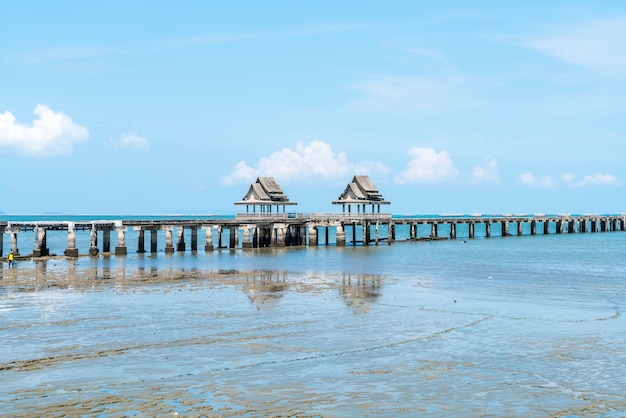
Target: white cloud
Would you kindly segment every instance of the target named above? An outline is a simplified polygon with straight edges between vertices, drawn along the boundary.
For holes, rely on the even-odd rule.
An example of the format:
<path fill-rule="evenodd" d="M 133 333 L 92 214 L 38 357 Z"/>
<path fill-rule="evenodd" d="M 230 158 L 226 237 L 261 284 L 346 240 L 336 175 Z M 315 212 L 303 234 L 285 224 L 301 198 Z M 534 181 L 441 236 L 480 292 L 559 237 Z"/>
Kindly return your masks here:
<path fill-rule="evenodd" d="M 408 155 L 413 158 L 407 165 L 407 169 L 395 176 L 395 182 L 399 184 L 410 183 L 421 183 L 442 182 L 456 177 L 459 173 L 454 167 L 451 159 L 449 155 L 445 150 L 438 153 L 433 148 L 423 148 L 413 147 L 408 151 Z"/>
<path fill-rule="evenodd" d="M 73 145 L 86 141 L 89 135 L 88 130 L 83 126 L 74 123 L 70 117 L 62 112 L 55 112 L 45 105 L 39 104 L 34 108 L 34 113 L 37 117 L 30 126 L 18 123 L 14 115 L 8 111 L 0 114 L 0 147 L 6 147 L 15 149 L 22 154 L 41 158 L 72 153 Z"/>
<path fill-rule="evenodd" d="M 602 186 L 616 186 L 620 184 L 618 179 L 613 175 L 609 174 L 597 173 L 593 175 L 586 175 L 580 180 L 576 180 L 576 176 L 571 173 L 566 173 L 560 176 L 560 180 L 567 185 L 573 187 Z M 547 188 L 556 186 L 557 182 L 552 177 L 548 176 L 538 178 L 530 171 L 519 176 L 518 180 L 523 184 L 530 186 L 546 187 Z"/>
<path fill-rule="evenodd" d="M 499 183 L 499 177 L 497 165 L 497 160 L 493 159 L 489 159 L 485 161 L 484 165 L 477 165 L 473 167 L 470 179 L 471 182 L 488 182 Z"/>
<path fill-rule="evenodd" d="M 244 160 L 237 163 L 231 174 L 223 178 L 221 182 L 224 186 L 253 181 L 257 176 L 271 176 L 283 180 L 290 180 L 296 178 L 309 178 L 319 176 L 327 179 L 334 178 L 341 178 L 357 170 L 364 173 L 383 172 L 389 171 L 382 163 L 366 161 L 352 164 L 344 153 L 335 154 L 330 145 L 322 141 L 313 141 L 306 146 L 300 143 L 296 145 L 295 149 L 285 148 L 275 152 L 268 157 L 263 157 L 257 162 L 256 167 L 249 166 Z"/>
<path fill-rule="evenodd" d="M 348 105 L 349 110 L 357 112 L 379 112 L 414 113 L 436 111 L 447 111 L 453 108 L 466 107 L 471 103 L 465 90 L 465 80 L 459 77 L 425 77 L 415 76 L 411 77 L 389 76 L 382 76 L 371 80 L 353 84 L 349 87 L 362 96 L 351 101 Z"/>
<path fill-rule="evenodd" d="M 116 148 L 132 148 L 142 150 L 146 150 L 150 149 L 151 145 L 149 141 L 145 138 L 140 136 L 132 131 L 128 133 L 122 134 L 119 138 L 109 139 L 109 143 Z"/>
<path fill-rule="evenodd" d="M 588 175 L 584 176 L 581 180 L 576 181 L 575 177 L 572 173 L 568 173 L 561 176 L 564 181 L 573 187 L 583 187 L 597 185 L 604 185 L 615 186 L 619 185 L 618 179 L 614 176 L 610 174 L 597 173 L 593 175 Z"/>
<path fill-rule="evenodd" d="M 527 172 L 520 175 L 517 179 L 523 184 L 529 186 L 547 188 L 555 187 L 556 183 L 553 178 L 549 176 L 537 177 L 531 172 Z"/>
<path fill-rule="evenodd" d="M 578 66 L 601 71 L 607 73 L 626 73 L 626 15 L 603 19 L 574 26 L 558 28 L 548 35 L 527 40 L 523 42 L 524 46 L 541 51 L 562 61 Z"/>

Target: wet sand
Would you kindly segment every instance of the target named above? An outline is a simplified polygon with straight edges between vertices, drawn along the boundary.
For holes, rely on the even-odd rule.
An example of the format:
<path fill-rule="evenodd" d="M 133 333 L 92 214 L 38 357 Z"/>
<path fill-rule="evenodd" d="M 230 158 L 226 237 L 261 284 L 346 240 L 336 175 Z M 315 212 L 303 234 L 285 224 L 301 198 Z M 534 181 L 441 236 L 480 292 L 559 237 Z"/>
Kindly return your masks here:
<path fill-rule="evenodd" d="M 0 358 L 0 413 L 4 416 L 407 416 L 619 416 L 626 408 L 626 348 L 623 317 L 613 303 L 582 306 L 563 297 L 546 309 L 546 299 L 534 301 L 474 288 L 451 291 L 419 275 L 409 280 L 380 275 L 309 273 L 287 271 L 131 268 L 116 264 L 88 267 L 58 259 L 23 264 L 14 269 L 2 268 L 0 309 L 3 349 Z"/>

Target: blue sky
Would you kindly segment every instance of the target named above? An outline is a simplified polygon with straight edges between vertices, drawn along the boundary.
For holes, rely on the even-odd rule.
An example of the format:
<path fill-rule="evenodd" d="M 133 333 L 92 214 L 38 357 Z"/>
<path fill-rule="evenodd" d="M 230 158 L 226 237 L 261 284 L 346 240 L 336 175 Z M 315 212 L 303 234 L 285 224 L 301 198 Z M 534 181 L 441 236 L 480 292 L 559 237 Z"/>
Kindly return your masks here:
<path fill-rule="evenodd" d="M 0 2 L 0 157 L 3 176 L 0 211 L 13 214 L 63 213 L 70 214 L 230 214 L 257 176 L 274 176 L 300 212 L 331 212 L 339 209 L 329 203 L 338 197 L 354 174 L 369 174 L 395 214 L 474 213 L 624 213 L 626 135 L 626 5 L 618 1 L 440 1 L 255 2 L 251 1 L 135 1 L 54 1 Z"/>

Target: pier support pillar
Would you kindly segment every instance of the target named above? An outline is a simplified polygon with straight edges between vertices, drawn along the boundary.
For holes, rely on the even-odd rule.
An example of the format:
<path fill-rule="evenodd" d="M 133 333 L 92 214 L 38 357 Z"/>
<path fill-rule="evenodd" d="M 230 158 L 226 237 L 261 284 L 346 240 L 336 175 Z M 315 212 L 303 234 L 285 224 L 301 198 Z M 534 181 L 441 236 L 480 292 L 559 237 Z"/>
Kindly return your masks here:
<path fill-rule="evenodd" d="M 176 251 L 180 252 L 184 252 L 186 249 L 186 245 L 184 237 L 184 226 L 180 226 L 176 228 L 178 233 L 177 238 Z"/>
<path fill-rule="evenodd" d="M 250 229 L 251 228 L 247 225 L 243 227 L 243 236 L 242 249 L 252 249 L 253 247 L 251 239 Z"/>
<path fill-rule="evenodd" d="M 586 220 L 584 219 L 580 219 L 579 222 L 579 232 L 582 233 L 586 233 L 587 231 L 586 224 Z"/>
<path fill-rule="evenodd" d="M 391 222 L 390 222 L 388 227 L 389 229 L 388 245 L 390 245 L 395 242 L 395 223 Z"/>
<path fill-rule="evenodd" d="M 455 240 L 456 238 L 456 222 L 452 222 L 450 225 L 450 239 Z"/>
<path fill-rule="evenodd" d="M 596 220 L 592 220 L 590 221 L 591 225 L 591 229 L 590 227 L 592 233 L 596 233 L 597 231 L 597 222 Z"/>
<path fill-rule="evenodd" d="M 36 245 L 33 251 L 33 257 L 40 257 L 49 255 L 49 251 L 47 245 L 46 229 L 42 227 L 37 227 L 35 231 L 36 239 Z"/>
<path fill-rule="evenodd" d="M 530 233 L 532 236 L 536 235 L 536 222 L 537 221 L 533 220 L 530 223 Z"/>
<path fill-rule="evenodd" d="M 89 253 L 91 256 L 95 256 L 99 253 L 98 244 L 98 233 L 96 227 L 94 223 L 90 232 L 90 246 Z"/>
<path fill-rule="evenodd" d="M 213 228 L 211 227 L 206 227 L 205 230 L 206 235 L 205 242 L 205 252 L 211 252 L 214 250 L 213 239 L 213 232 L 212 234 Z"/>
<path fill-rule="evenodd" d="M 222 241 L 222 226 L 218 226 L 217 229 L 217 233 L 218 249 L 222 249 L 223 248 Z"/>
<path fill-rule="evenodd" d="M 198 243 L 198 230 L 196 227 L 192 227 L 194 228 L 191 228 L 191 251 L 197 251 Z"/>
<path fill-rule="evenodd" d="M 0 257 L 3 257 L 3 247 L 4 239 L 5 227 L 0 227 Z"/>
<path fill-rule="evenodd" d="M 282 224 L 278 224 L 274 226 L 275 228 L 275 237 L 274 246 L 279 247 L 284 247 L 285 245 L 285 229 L 286 229 L 285 225 Z"/>
<path fill-rule="evenodd" d="M 260 246 L 260 229 L 258 226 L 254 226 L 252 232 L 252 247 L 255 248 L 259 248 Z"/>
<path fill-rule="evenodd" d="M 508 221 L 503 221 L 501 224 L 501 236 L 504 237 L 508 237 L 509 235 L 509 225 Z"/>
<path fill-rule="evenodd" d="M 310 225 L 308 227 L 308 238 L 309 246 L 317 246 L 318 244 L 318 231 L 316 226 Z"/>
<path fill-rule="evenodd" d="M 491 226 L 490 222 L 485 222 L 485 228 L 486 238 L 490 238 L 491 236 Z"/>
<path fill-rule="evenodd" d="M 379 244 L 379 223 L 377 220 L 375 227 L 375 245 L 378 246 Z"/>
<path fill-rule="evenodd" d="M 567 229 L 568 233 L 575 233 L 576 231 L 576 222 L 575 220 L 571 220 L 568 222 L 568 226 Z"/>
<path fill-rule="evenodd" d="M 107 227 L 103 229 L 103 253 L 110 253 L 110 249 L 111 247 L 110 242 L 111 230 Z"/>
<path fill-rule="evenodd" d="M 474 239 L 475 237 L 475 224 L 474 222 L 470 222 L 469 225 L 469 239 Z"/>
<path fill-rule="evenodd" d="M 339 222 L 336 226 L 336 246 L 345 246 L 346 244 L 346 238 L 343 225 Z"/>
<path fill-rule="evenodd" d="M 523 232 L 523 221 L 522 223 L 521 221 L 517 223 L 517 234 L 518 236 L 522 236 Z"/>
<path fill-rule="evenodd" d="M 155 254 L 158 250 L 158 230 L 156 229 L 151 229 L 150 232 L 150 252 Z"/>
<path fill-rule="evenodd" d="M 127 253 L 127 248 L 125 244 L 125 236 L 126 228 L 121 226 L 116 226 L 118 237 L 117 245 L 115 249 L 115 255 L 126 255 Z"/>
<path fill-rule="evenodd" d="M 417 230 L 417 224 L 413 223 L 411 224 L 410 225 L 410 239 L 411 241 L 415 241 L 416 240 Z"/>
<path fill-rule="evenodd" d="M 165 254 L 170 254 L 174 253 L 173 240 L 173 227 L 171 226 L 164 226 L 163 229 L 165 230 L 166 240 Z"/>
<path fill-rule="evenodd" d="M 134 228 L 137 230 L 138 234 L 138 244 L 137 253 L 145 253 L 145 230 L 140 227 L 138 228 Z"/>
<path fill-rule="evenodd" d="M 563 231 L 563 221 L 561 220 L 557 220 L 556 223 L 556 234 L 561 234 Z"/>
<path fill-rule="evenodd" d="M 433 239 L 438 237 L 438 226 L 437 222 L 433 222 L 431 225 L 431 231 L 430 238 Z"/>
<path fill-rule="evenodd" d="M 600 232 L 606 232 L 607 230 L 607 223 L 606 219 L 602 219 L 600 222 Z"/>
<path fill-rule="evenodd" d="M 78 250 L 76 247 L 76 241 L 75 224 L 72 222 L 68 222 L 68 245 L 64 253 L 68 257 L 78 257 Z"/>
<path fill-rule="evenodd" d="M 546 220 L 543 224 L 543 233 L 544 235 L 548 235 L 549 233 L 549 221 Z"/>

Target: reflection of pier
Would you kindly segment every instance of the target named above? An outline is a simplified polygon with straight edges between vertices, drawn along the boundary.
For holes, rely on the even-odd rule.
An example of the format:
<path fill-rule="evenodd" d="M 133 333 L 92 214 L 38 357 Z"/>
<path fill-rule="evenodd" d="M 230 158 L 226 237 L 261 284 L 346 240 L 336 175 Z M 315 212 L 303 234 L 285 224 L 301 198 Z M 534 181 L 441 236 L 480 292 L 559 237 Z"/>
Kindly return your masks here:
<path fill-rule="evenodd" d="M 352 309 L 354 313 L 368 313 L 371 307 L 381 295 L 380 290 L 381 284 L 381 280 L 379 276 L 348 275 L 343 277 L 343 280 L 339 290 L 347 305 Z"/>
<path fill-rule="evenodd" d="M 136 236 L 136 251 L 140 253 L 160 251 L 158 237 L 165 238 L 164 253 L 198 251 L 200 239 L 204 241 L 204 250 L 209 253 L 217 249 L 252 249 L 266 247 L 377 245 L 383 241 L 389 244 L 402 240 L 418 241 L 435 239 L 488 238 L 496 236 L 589 233 L 626 230 L 626 215 L 550 215 L 430 217 L 393 217 L 389 214 L 377 213 L 333 213 L 323 214 L 283 213 L 242 213 L 231 219 L 128 220 L 81 222 L 0 222 L 0 256 L 3 256 L 4 235 L 8 233 L 14 254 L 19 254 L 18 235 L 31 230 L 34 234 L 34 247 L 30 255 L 34 257 L 46 256 L 50 254 L 47 243 L 49 233 L 63 233 L 67 235 L 66 257 L 74 257 L 83 254 L 113 253 L 118 256 L 127 254 L 126 235 L 132 231 Z M 78 249 L 76 233 L 89 234 L 89 247 Z M 458 231 L 462 226 L 463 232 L 462 236 Z"/>
<path fill-rule="evenodd" d="M 266 272 L 246 275 L 246 283 L 243 288 L 251 302 L 256 306 L 258 310 L 271 310 L 276 306 L 282 297 L 284 292 L 288 287 L 286 280 L 286 273 Z"/>

